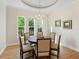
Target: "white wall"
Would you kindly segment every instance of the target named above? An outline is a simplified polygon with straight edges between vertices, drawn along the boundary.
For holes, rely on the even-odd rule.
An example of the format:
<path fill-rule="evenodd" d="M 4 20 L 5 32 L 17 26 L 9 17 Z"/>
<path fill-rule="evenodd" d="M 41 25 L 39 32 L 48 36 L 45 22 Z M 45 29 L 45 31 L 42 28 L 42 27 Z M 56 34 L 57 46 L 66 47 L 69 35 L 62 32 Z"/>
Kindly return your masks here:
<path fill-rule="evenodd" d="M 17 25 L 16 27 L 17 23 L 17 15 L 16 17 L 17 11 L 16 13 L 15 9 L 7 9 L 6 13 L 7 15 L 7 21 L 6 22 L 7 26 L 6 24 L 7 28 L 6 26 L 7 36 L 6 34 L 7 40 L 6 38 L 7 45 L 12 44 L 10 45 L 16 44 L 17 40 L 18 42 L 17 37 Z"/>
<path fill-rule="evenodd" d="M 5 0 L 0 0 L 0 56 L 6 47 L 6 5 Z"/>
<path fill-rule="evenodd" d="M 26 10 L 17 9 L 17 8 L 11 6 L 7 6 L 7 38 L 6 42 L 7 40 L 7 45 L 11 45 L 18 44 L 19 39 L 18 41 L 17 36 L 17 17 L 20 16 L 24 16 L 26 18 L 27 21 L 29 19 L 29 17 L 38 15 L 38 13 L 34 12 L 30 12 Z M 44 14 L 43 20 L 44 22 L 43 28 L 44 34 L 44 36 L 47 36 L 48 27 L 47 29 L 48 26 L 47 25 L 48 21 L 47 23 L 48 15 Z M 25 22 L 27 23 L 29 21 Z M 42 13 L 42 15 L 43 15 L 43 14 Z"/>
<path fill-rule="evenodd" d="M 62 9 L 57 12 L 52 14 L 50 17 L 51 21 L 50 22 L 50 26 L 52 26 L 53 30 L 51 31 L 58 33 L 60 33 L 62 35 L 61 44 L 66 47 L 73 49 L 79 52 L 79 2 L 78 2 L 74 4 Z M 66 20 L 72 20 L 72 29 L 63 29 L 63 21 L 65 21 Z M 62 23 L 60 24 L 62 24 L 61 27 L 55 27 L 55 20 L 59 20 L 60 18 Z"/>

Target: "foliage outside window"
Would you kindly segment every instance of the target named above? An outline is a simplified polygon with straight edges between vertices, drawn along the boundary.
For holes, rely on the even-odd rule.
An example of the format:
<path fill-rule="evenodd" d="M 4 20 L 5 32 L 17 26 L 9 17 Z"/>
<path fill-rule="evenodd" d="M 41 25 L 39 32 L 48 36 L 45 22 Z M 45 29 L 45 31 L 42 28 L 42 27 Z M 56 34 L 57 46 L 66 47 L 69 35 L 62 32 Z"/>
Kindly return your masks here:
<path fill-rule="evenodd" d="M 25 21 L 24 17 L 20 16 L 18 18 L 18 33 L 22 35 L 22 34 L 24 31 Z"/>
<path fill-rule="evenodd" d="M 29 35 L 34 35 L 34 19 L 33 18 L 29 18 Z"/>

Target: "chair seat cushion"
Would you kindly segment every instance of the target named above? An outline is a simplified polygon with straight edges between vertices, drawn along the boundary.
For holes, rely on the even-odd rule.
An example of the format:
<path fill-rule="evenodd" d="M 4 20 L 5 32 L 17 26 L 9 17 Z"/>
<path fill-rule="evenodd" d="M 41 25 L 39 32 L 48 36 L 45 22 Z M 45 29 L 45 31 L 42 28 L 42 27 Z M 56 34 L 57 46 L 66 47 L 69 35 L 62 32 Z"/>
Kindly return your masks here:
<path fill-rule="evenodd" d="M 55 55 L 57 55 L 57 51 L 55 51 L 51 50 L 51 55 L 57 56 Z"/>
<path fill-rule="evenodd" d="M 23 46 L 23 52 L 27 52 L 32 50 L 32 47 L 28 44 L 24 45 Z"/>

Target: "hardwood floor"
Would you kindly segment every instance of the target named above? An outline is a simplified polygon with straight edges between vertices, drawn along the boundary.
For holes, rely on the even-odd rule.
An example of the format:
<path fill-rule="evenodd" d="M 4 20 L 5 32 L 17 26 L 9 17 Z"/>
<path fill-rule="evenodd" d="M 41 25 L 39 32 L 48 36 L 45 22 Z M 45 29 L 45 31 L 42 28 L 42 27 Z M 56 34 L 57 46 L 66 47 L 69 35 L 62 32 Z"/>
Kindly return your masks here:
<path fill-rule="evenodd" d="M 0 56 L 0 59 L 20 59 L 19 54 L 19 46 L 17 45 L 15 46 L 13 46 L 7 47 L 3 54 Z M 70 49 L 63 47 L 61 47 L 60 58 L 59 59 L 79 59 L 79 53 Z M 51 59 L 57 59 L 55 56 L 51 56 Z M 42 59 L 44 58 L 39 58 Z M 30 58 L 29 57 L 29 59 L 30 59 Z"/>

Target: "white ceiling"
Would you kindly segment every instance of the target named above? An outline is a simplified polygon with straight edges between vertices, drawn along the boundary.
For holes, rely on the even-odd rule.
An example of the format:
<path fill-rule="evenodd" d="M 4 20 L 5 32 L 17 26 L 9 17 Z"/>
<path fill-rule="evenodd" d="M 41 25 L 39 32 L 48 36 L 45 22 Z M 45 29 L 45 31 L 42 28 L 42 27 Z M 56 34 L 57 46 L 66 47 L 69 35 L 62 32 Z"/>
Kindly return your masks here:
<path fill-rule="evenodd" d="M 50 13 L 54 11 L 56 11 L 60 9 L 73 3 L 79 1 L 77 0 L 58 0 L 58 2 L 50 7 L 46 8 L 44 8 L 40 9 L 41 12 L 46 13 Z M 18 8 L 19 8 L 30 11 L 37 12 L 40 10 L 36 8 L 34 8 L 24 4 L 21 0 L 7 0 L 7 5 L 12 6 Z"/>

